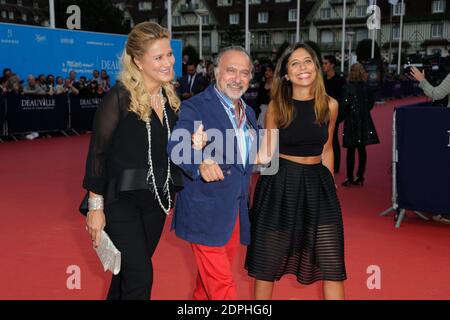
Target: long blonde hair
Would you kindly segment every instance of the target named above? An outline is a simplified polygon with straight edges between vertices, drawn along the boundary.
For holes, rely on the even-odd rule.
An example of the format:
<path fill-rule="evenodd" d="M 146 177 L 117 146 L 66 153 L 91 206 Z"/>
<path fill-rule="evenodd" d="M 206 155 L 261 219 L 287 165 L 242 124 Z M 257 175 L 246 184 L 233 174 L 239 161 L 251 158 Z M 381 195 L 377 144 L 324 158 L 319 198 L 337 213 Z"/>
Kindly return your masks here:
<path fill-rule="evenodd" d="M 319 123 L 325 123 L 329 120 L 330 114 L 328 103 L 329 101 L 329 97 L 326 92 L 318 58 L 314 50 L 308 45 L 302 43 L 298 43 L 289 47 L 288 47 L 279 60 L 275 69 L 272 86 L 271 93 L 274 110 L 274 114 L 275 122 L 278 128 L 284 128 L 290 125 L 293 118 L 293 90 L 292 83 L 286 80 L 287 66 L 289 59 L 293 52 L 301 48 L 305 49 L 311 56 L 314 62 L 316 70 L 316 78 L 313 83 L 313 87 L 315 103 L 314 108 L 315 108 L 316 122 Z"/>
<path fill-rule="evenodd" d="M 148 47 L 155 41 L 161 39 L 170 39 L 170 35 L 167 29 L 163 28 L 159 24 L 150 22 L 142 22 L 135 26 L 129 34 L 122 57 L 122 70 L 119 77 L 120 81 L 130 93 L 130 103 L 129 110 L 137 114 L 141 120 L 147 120 L 151 115 L 152 108 L 150 104 L 150 95 L 146 88 L 143 77 L 138 67 L 134 61 L 134 58 L 139 59 L 144 55 Z M 177 111 L 180 106 L 180 101 L 171 83 L 162 83 L 163 93 L 168 100 L 170 106 L 173 110 Z"/>

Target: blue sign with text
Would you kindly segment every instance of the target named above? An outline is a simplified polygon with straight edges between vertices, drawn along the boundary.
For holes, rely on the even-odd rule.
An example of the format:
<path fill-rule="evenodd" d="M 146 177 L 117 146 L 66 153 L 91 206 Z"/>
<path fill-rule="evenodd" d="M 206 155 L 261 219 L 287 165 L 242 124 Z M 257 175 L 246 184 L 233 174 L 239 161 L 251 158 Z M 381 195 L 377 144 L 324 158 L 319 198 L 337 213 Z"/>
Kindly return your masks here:
<path fill-rule="evenodd" d="M 105 69 L 111 78 L 111 84 L 115 82 L 120 71 L 120 59 L 128 36 L 123 35 L 89 32 L 73 30 L 55 29 L 12 24 L 0 23 L 0 68 L 11 68 L 14 73 L 18 74 L 24 81 L 29 74 L 36 76 L 41 74 L 67 77 L 71 70 L 77 72 L 77 78 L 84 76 L 90 79 L 94 70 Z M 181 40 L 172 40 L 171 43 L 176 60 L 175 69 L 176 78 L 180 77 L 182 72 L 181 64 L 182 46 Z"/>

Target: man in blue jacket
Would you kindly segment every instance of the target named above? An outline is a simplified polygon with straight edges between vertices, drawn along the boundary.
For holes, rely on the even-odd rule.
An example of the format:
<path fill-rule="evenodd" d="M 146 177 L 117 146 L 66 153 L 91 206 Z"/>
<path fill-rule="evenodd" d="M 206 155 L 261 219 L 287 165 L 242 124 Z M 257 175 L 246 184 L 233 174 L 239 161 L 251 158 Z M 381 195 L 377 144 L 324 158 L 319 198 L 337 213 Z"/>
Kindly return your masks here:
<path fill-rule="evenodd" d="M 191 243 L 198 268 L 197 284 L 192 298 L 197 300 L 212 299 L 216 300 L 237 299 L 236 286 L 232 273 L 231 267 L 238 248 L 239 238 L 242 244 L 247 245 L 250 241 L 250 225 L 248 213 L 249 186 L 257 141 L 257 126 L 254 111 L 244 103 L 241 97 L 247 91 L 252 75 L 252 63 L 248 54 L 241 46 L 224 48 L 216 57 L 215 70 L 216 84 L 209 86 L 206 90 L 190 99 L 183 102 L 178 120 L 168 145 L 168 151 L 172 160 L 185 171 L 184 188 L 177 196 L 172 228 L 174 228 L 177 236 Z M 188 132 L 189 149 L 184 148 L 180 153 L 180 135 L 181 131 Z M 209 142 L 206 146 L 200 141 L 200 147 L 196 142 L 203 134 L 203 128 L 208 135 Z M 194 144 L 191 146 L 191 134 Z M 200 128 L 195 127 L 200 124 Z"/>

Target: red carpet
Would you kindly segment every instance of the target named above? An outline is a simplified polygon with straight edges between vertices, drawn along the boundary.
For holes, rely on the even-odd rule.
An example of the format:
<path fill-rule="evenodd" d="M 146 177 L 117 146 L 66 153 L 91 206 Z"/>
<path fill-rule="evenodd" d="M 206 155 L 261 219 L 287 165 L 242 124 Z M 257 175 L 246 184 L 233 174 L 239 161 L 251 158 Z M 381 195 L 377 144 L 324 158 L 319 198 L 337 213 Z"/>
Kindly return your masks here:
<path fill-rule="evenodd" d="M 84 228 L 84 220 L 77 210 L 79 202 L 83 195 L 81 184 L 89 136 L 46 139 L 0 144 L 0 218 L 3 222 L 0 226 L 0 299 L 104 299 L 111 274 L 103 272 L 91 245 L 90 239 Z M 347 272 L 346 293 L 348 299 L 450 299 L 450 227 L 420 220 L 411 213 L 400 229 L 395 229 L 393 216 L 379 217 L 378 213 L 391 206 L 390 166 L 391 152 L 392 110 L 394 105 L 409 104 L 425 98 L 411 98 L 376 106 L 372 113 L 382 144 L 368 147 L 368 165 L 365 186 L 361 188 L 338 189 L 344 216 Z M 166 228 L 154 258 L 155 279 L 153 299 L 190 299 L 193 287 L 196 271 L 189 245 L 169 232 L 170 218 L 166 222 Z M 320 283 L 306 287 L 297 284 L 293 276 L 288 276 L 275 285 L 274 299 L 321 299 Z M 234 267 L 241 299 L 250 299 L 252 281 L 243 270 L 244 248 L 242 248 Z M 373 264 L 381 268 L 381 288 L 369 290 L 366 283 L 369 276 L 366 269 Z M 71 265 L 79 266 L 81 274 L 81 289 L 69 290 L 66 285 L 69 276 L 66 272 Z M 344 171 L 335 177 L 339 186 L 344 177 Z M 345 168 L 342 162 L 341 171 Z"/>

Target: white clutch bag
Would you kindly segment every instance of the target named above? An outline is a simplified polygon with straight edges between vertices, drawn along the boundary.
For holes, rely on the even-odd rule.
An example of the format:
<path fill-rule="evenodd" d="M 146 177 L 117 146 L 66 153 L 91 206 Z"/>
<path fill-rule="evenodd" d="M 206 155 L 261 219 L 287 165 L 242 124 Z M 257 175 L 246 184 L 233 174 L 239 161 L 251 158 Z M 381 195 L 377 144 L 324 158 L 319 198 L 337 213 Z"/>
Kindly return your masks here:
<path fill-rule="evenodd" d="M 116 248 L 106 232 L 102 229 L 101 236 L 100 245 L 96 248 L 94 248 L 102 264 L 105 271 L 110 270 L 115 276 L 120 272 L 121 260 L 121 252 Z"/>

